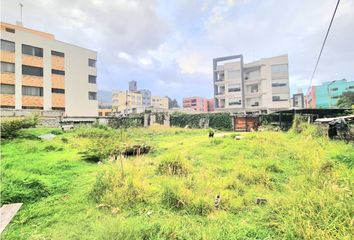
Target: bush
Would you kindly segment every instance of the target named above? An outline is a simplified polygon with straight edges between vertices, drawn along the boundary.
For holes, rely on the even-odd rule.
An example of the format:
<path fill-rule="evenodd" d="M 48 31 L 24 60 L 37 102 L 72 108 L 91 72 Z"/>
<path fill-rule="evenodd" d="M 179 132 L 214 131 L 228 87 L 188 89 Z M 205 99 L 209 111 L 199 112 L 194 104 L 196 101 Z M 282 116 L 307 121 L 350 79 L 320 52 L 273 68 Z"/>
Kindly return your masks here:
<path fill-rule="evenodd" d="M 38 124 L 38 120 L 39 120 L 37 115 L 33 115 L 35 116 L 25 117 L 9 118 L 2 121 L 1 122 L 1 138 L 5 138 L 5 139 L 9 138 L 13 138 L 17 136 L 18 136 L 19 131 L 22 129 L 34 127 Z"/>
<path fill-rule="evenodd" d="M 183 157 L 179 154 L 171 154 L 166 156 L 165 156 L 158 166 L 157 173 L 160 174 L 168 175 L 183 176 L 187 176 L 190 171 L 189 168 L 190 168 L 188 163 L 184 157 Z"/>
<path fill-rule="evenodd" d="M 181 210 L 185 207 L 186 203 L 186 200 L 182 198 L 180 187 L 177 185 L 165 185 L 162 192 L 161 201 L 164 206 L 175 210 Z"/>
<path fill-rule="evenodd" d="M 81 127 L 75 130 L 76 133 L 78 137 L 85 138 L 107 138 L 113 136 L 113 132 L 108 130 L 98 128 L 90 127 L 84 126 L 86 127 Z"/>
<path fill-rule="evenodd" d="M 122 128 L 139 127 L 143 127 L 144 125 L 144 119 L 143 115 L 138 115 L 140 116 L 132 117 L 123 117 L 117 118 L 119 117 L 111 118 L 109 119 L 108 126 L 112 128 Z"/>
<path fill-rule="evenodd" d="M 232 130 L 233 125 L 232 124 L 232 119 L 233 121 L 232 115 L 231 117 L 229 113 L 224 113 L 202 114 L 192 114 L 178 113 L 173 113 L 175 114 L 172 114 L 170 119 L 171 123 L 171 126 L 185 127 L 187 125 L 192 128 L 203 128 L 204 124 L 208 123 L 209 127 L 214 129 L 225 130 Z"/>
<path fill-rule="evenodd" d="M 58 129 L 53 129 L 55 130 L 51 130 L 50 133 L 56 135 L 61 135 L 62 133 L 62 131 Z"/>

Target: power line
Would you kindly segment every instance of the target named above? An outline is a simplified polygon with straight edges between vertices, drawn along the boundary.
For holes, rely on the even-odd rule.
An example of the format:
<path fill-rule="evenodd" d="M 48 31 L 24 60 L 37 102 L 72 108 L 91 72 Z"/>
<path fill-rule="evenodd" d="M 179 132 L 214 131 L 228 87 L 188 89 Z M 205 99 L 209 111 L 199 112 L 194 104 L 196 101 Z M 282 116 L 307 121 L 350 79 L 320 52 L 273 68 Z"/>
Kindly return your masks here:
<path fill-rule="evenodd" d="M 322 52 L 326 42 L 330 29 L 336 13 L 338 6 L 340 2 L 340 0 L 338 0 L 336 6 L 329 26 L 323 43 L 318 57 L 317 60 L 310 82 L 310 87 L 311 87 L 314 76 L 318 66 L 319 61 L 321 57 Z"/>

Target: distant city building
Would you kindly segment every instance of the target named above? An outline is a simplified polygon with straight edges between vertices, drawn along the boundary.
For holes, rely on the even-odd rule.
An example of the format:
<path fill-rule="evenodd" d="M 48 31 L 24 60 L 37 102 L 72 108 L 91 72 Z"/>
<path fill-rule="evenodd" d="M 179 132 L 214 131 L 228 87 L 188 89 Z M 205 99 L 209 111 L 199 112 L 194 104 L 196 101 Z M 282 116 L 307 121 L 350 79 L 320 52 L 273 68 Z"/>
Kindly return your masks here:
<path fill-rule="evenodd" d="M 115 112 L 127 114 L 132 113 L 138 113 L 143 112 L 145 108 L 143 106 L 142 101 L 142 97 L 141 93 L 137 92 L 125 91 L 114 91 L 112 95 L 112 107 Z"/>
<path fill-rule="evenodd" d="M 199 97 L 189 97 L 187 98 L 183 98 L 183 109 L 189 109 L 193 111 L 202 112 L 210 112 L 214 111 L 214 99 L 210 99 Z"/>
<path fill-rule="evenodd" d="M 186 109 L 192 109 L 196 111 L 203 112 L 208 112 L 208 99 L 200 97 L 189 97 L 187 98 L 183 98 L 183 108 Z"/>
<path fill-rule="evenodd" d="M 96 64 L 97 52 L 60 41 L 55 39 L 53 34 L 42 32 L 24 27 L 21 25 L 15 25 L 4 23 L 0 23 L 1 29 L 1 96 L 0 104 L 2 108 L 16 109 L 59 110 L 64 112 L 69 116 L 98 116 L 97 87 L 96 83 L 97 73 Z"/>
<path fill-rule="evenodd" d="M 129 81 L 129 91 L 134 92 L 132 91 L 137 91 L 138 87 L 137 89 L 137 81 L 131 80 L 133 81 Z"/>
<path fill-rule="evenodd" d="M 114 113 L 113 112 L 112 108 L 99 108 L 98 111 L 98 116 L 104 116 L 108 117 L 106 116 L 110 116 Z"/>
<path fill-rule="evenodd" d="M 207 103 L 208 107 L 208 112 L 212 112 L 216 109 L 214 107 L 215 103 L 215 100 L 213 99 L 208 99 Z"/>
<path fill-rule="evenodd" d="M 240 112 L 254 112 L 265 113 L 285 109 L 289 109 L 289 101 L 290 95 L 289 84 L 288 61 L 288 56 L 284 55 L 268 58 L 261 59 L 251 63 L 244 64 L 242 55 L 216 58 L 213 61 L 214 87 L 215 111 Z"/>
<path fill-rule="evenodd" d="M 152 107 L 155 108 L 163 110 L 167 110 L 169 109 L 168 102 L 168 97 L 162 97 L 156 96 L 152 96 Z"/>
<path fill-rule="evenodd" d="M 304 95 L 303 93 L 296 93 L 298 94 L 293 94 L 291 107 L 294 108 L 305 108 L 305 104 Z"/>
<path fill-rule="evenodd" d="M 340 80 L 336 80 L 329 82 L 325 82 L 318 86 L 311 86 L 308 90 L 306 97 L 306 108 L 336 108 L 339 97 L 345 92 L 350 91 L 354 91 L 354 81 L 348 81 L 345 79 Z"/>
<path fill-rule="evenodd" d="M 142 102 L 143 106 L 148 107 L 152 105 L 151 100 L 151 91 L 149 90 L 145 90 L 146 89 L 142 90 L 139 90 L 139 91 L 142 95 Z"/>

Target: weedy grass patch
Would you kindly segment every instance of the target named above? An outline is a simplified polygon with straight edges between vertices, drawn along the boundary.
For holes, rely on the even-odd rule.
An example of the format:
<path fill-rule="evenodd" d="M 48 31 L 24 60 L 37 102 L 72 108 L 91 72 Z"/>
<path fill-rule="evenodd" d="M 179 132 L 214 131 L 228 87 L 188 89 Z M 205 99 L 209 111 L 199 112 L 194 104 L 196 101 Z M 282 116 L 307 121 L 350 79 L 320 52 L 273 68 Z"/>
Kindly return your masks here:
<path fill-rule="evenodd" d="M 337 141 L 330 141 L 318 134 L 314 128 L 298 121 L 289 132 L 256 132 L 231 134 L 210 139 L 208 129 L 193 129 L 171 128 L 156 125 L 149 128 L 114 129 L 102 126 L 84 127 L 66 132 L 41 128 L 20 130 L 18 137 L 3 142 L 2 149 L 1 170 L 2 174 L 1 203 L 21 202 L 25 203 L 3 234 L 2 239 L 348 239 L 352 238 L 354 163 L 354 151 L 353 144 Z M 144 144 L 154 147 L 148 153 L 125 156 L 121 151 L 130 147 Z M 57 135 L 52 141 L 39 140 L 37 136 L 49 133 Z M 97 157 L 95 161 L 86 161 L 83 155 Z M 220 195 L 220 203 L 215 207 L 216 195 Z M 265 199 L 264 204 L 257 204 L 257 199 Z M 235 136 L 241 136 L 240 140 L 234 140 Z M 117 158 L 111 158 L 112 153 L 116 154 Z"/>

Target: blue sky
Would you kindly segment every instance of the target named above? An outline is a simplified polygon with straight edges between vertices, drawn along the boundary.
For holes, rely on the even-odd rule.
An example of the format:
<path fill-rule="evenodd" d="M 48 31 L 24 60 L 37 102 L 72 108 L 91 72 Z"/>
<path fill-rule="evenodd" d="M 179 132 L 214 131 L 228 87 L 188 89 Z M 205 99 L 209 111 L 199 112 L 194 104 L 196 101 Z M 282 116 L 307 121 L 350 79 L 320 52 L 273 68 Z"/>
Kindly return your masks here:
<path fill-rule="evenodd" d="M 113 1 L 95 0 L 23 0 L 24 10 L 23 24 L 27 27 L 55 34 L 57 39 L 98 51 L 98 89 L 103 90 L 111 90 L 126 89 L 130 80 L 137 80 L 139 88 L 151 90 L 154 95 L 167 95 L 180 101 L 183 97 L 192 96 L 212 97 L 212 58 L 243 53 L 246 62 L 287 53 L 289 57 L 290 85 L 293 93 L 299 88 L 306 89 L 327 28 L 336 3 L 334 0 L 301 0 L 293 1 L 271 0 L 256 1 L 248 0 L 227 0 L 223 1 L 199 0 L 159 1 L 151 0 L 137 1 L 117 0 Z M 344 78 L 354 81 L 354 1 L 342 0 L 335 19 L 314 80 L 315 85 L 325 81 Z M 19 19 L 18 0 L 1 0 L 1 21 L 13 23 Z"/>

